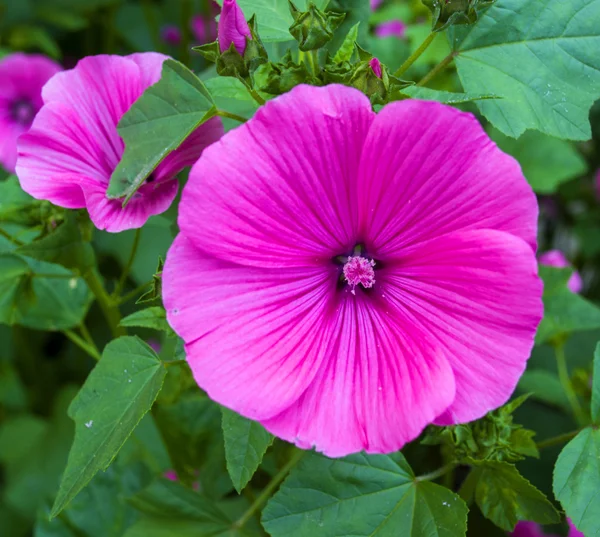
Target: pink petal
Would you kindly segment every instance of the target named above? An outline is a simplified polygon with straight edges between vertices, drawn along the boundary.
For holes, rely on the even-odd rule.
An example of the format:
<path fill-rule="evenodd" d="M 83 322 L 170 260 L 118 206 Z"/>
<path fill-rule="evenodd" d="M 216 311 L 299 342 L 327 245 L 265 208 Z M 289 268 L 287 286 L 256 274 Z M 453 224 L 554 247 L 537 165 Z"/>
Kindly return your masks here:
<path fill-rule="evenodd" d="M 500 406 L 508 400 L 525 368 L 533 345 L 533 339 L 543 312 L 541 300 L 542 283 L 537 276 L 537 265 L 533 251 L 524 241 L 507 233 L 490 230 L 452 232 L 407 249 L 377 273 L 377 289 L 394 310 L 401 312 L 408 320 L 405 330 L 410 330 L 410 323 L 420 327 L 434 337 L 451 364 L 456 380 L 456 397 L 450 408 L 435 421 L 441 425 L 471 421 Z"/>
<path fill-rule="evenodd" d="M 510 537 L 553 537 L 544 533 L 540 525 L 534 522 L 526 521 L 519 521 L 514 530 L 510 535 Z"/>
<path fill-rule="evenodd" d="M 369 133 L 361 161 L 359 190 L 361 231 L 369 251 L 374 251 L 383 259 L 394 257 L 407 247 L 452 231 L 475 229 L 495 229 L 508 232 L 526 241 L 534 249 L 536 245 L 537 205 L 535 195 L 522 174 L 518 163 L 496 147 L 473 116 L 442 104 L 411 99 L 386 105 L 377 116 Z"/>
<path fill-rule="evenodd" d="M 154 52 L 146 52 L 142 53 L 135 53 L 128 56 L 125 58 L 132 61 L 138 65 L 140 73 L 140 80 L 141 86 L 145 89 L 159 81 L 162 74 L 162 69 L 164 61 L 171 59 L 169 56 Z"/>
<path fill-rule="evenodd" d="M 326 358 L 313 382 L 301 398 L 286 411 L 262 423 L 272 433 L 303 448 L 313 447 L 329 456 L 336 457 L 363 450 L 370 453 L 386 453 L 396 451 L 419 435 L 423 429 L 452 402 L 455 393 L 454 378 L 447 359 L 433 344 L 434 340 L 414 327 L 408 325 L 403 318 L 387 310 L 383 301 L 376 306 L 367 295 L 359 293 L 355 296 L 347 293 L 335 311 L 331 333 L 327 345 Z"/>
<path fill-rule="evenodd" d="M 551 250 L 544 253 L 539 256 L 539 262 L 544 265 L 560 268 L 565 268 L 571 265 L 561 250 Z M 567 287 L 574 293 L 580 293 L 583 287 L 583 282 L 581 276 L 577 271 L 573 271 L 567 283 Z"/>
<path fill-rule="evenodd" d="M 585 537 L 583 533 L 577 529 L 570 518 L 566 518 L 569 526 L 569 530 L 568 537 Z"/>
<path fill-rule="evenodd" d="M 185 341 L 187 358 L 197 383 L 216 401 L 252 419 L 265 419 L 277 414 L 299 398 L 314 378 L 324 355 L 323 340 L 328 336 L 327 315 L 336 283 L 333 267 L 271 270 L 240 266 L 216 260 L 197 249 L 189 239 L 179 234 L 168 253 L 163 273 L 163 297 L 169 323 Z"/>
<path fill-rule="evenodd" d="M 82 187 L 85 198 L 85 203 L 92 221 L 97 228 L 115 233 L 129 229 L 141 228 L 151 216 L 162 213 L 168 209 L 178 193 L 178 184 L 176 179 L 164 182 L 157 182 L 143 185 L 123 208 L 123 199 L 107 199 L 106 194 L 106 186 L 98 184 L 89 184 Z"/>
<path fill-rule="evenodd" d="M 354 247 L 356 236 L 355 182 L 363 144 L 374 115 L 367 97 L 356 89 L 331 84 L 326 87 L 298 86 L 288 93 L 269 102 L 259 110 L 251 122 L 236 128 L 206 150 L 192 170 L 180 204 L 179 223 L 181 231 L 200 248 L 222 259 L 255 266 L 274 267 L 308 266 Z"/>

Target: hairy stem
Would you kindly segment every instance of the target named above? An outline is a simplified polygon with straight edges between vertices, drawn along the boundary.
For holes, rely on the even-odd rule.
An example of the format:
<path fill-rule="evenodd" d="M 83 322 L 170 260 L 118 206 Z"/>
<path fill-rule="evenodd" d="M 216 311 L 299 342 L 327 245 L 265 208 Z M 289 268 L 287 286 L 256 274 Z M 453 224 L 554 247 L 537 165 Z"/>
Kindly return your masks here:
<path fill-rule="evenodd" d="M 132 247 L 129 258 L 124 268 L 118 283 L 114 291 L 113 296 L 119 296 L 125 284 L 130 271 L 133 264 L 138 250 L 141 234 L 141 228 L 136 229 L 134 240 Z"/>
<path fill-rule="evenodd" d="M 424 86 L 431 80 L 440 72 L 448 66 L 454 58 L 454 53 L 452 52 L 447 56 L 438 64 L 421 80 L 417 84 L 417 86 Z"/>
<path fill-rule="evenodd" d="M 438 34 L 435 32 L 431 32 L 424 41 L 394 73 L 394 77 L 399 77 L 411 67 L 414 63 L 425 51 L 433 41 Z"/>
<path fill-rule="evenodd" d="M 114 338 L 126 335 L 126 330 L 120 326 L 121 314 L 118 307 L 106 291 L 102 282 L 99 274 L 95 268 L 86 272 L 83 276 L 90 289 L 94 295 L 100 307 L 112 333 Z"/>
<path fill-rule="evenodd" d="M 566 395 L 568 399 L 575 418 L 580 426 L 585 425 L 585 417 L 576 393 L 575 392 L 569 376 L 564 348 L 564 343 L 560 342 L 556 342 L 553 344 L 555 353 L 559 379 Z"/>
<path fill-rule="evenodd" d="M 218 116 L 235 120 L 241 123 L 243 123 L 247 121 L 247 119 L 242 116 L 222 110 L 218 110 L 217 113 Z"/>
<path fill-rule="evenodd" d="M 95 360 L 98 361 L 101 357 L 99 353 L 95 348 L 91 346 L 81 337 L 71 330 L 64 330 L 63 332 L 67 338 L 71 340 L 75 344 Z"/>
<path fill-rule="evenodd" d="M 270 497 L 275 490 L 285 478 L 290 471 L 301 459 L 304 455 L 304 451 L 297 450 L 286 464 L 272 479 L 263 490 L 246 512 L 234 523 L 234 527 L 238 529 L 243 527 Z"/>
<path fill-rule="evenodd" d="M 582 429 L 577 430 L 573 431 L 556 436 L 542 441 L 536 444 L 538 449 L 542 449 L 562 444 L 569 441 L 577 435 Z"/>
<path fill-rule="evenodd" d="M 433 481 L 453 470 L 457 465 L 455 462 L 451 462 L 429 473 L 418 476 L 416 478 L 417 481 Z"/>

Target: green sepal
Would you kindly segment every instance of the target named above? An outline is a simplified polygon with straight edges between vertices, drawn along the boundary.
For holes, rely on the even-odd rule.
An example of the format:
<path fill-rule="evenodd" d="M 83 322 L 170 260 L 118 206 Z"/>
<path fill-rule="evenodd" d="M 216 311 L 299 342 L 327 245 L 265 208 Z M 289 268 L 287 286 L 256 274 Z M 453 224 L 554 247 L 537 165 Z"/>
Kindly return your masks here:
<path fill-rule="evenodd" d="M 319 81 L 311 74 L 304 63 L 297 63 L 293 61 L 291 51 L 288 50 L 279 63 L 268 62 L 261 71 L 263 81 L 258 89 L 272 95 L 279 95 L 287 92 L 297 85 L 302 84 L 320 85 Z"/>
<path fill-rule="evenodd" d="M 153 276 L 152 286 L 150 290 L 143 294 L 136 302 L 136 304 L 151 302 L 160 299 L 162 296 L 162 273 L 164 265 L 163 259 L 159 256 L 157 267 L 155 272 Z"/>
<path fill-rule="evenodd" d="M 299 11 L 291 0 L 288 0 L 290 10 L 294 23 L 290 26 L 289 30 L 293 37 L 298 41 L 300 50 L 305 51 L 309 51 L 319 49 L 331 40 L 336 29 L 341 25 L 345 18 L 346 13 L 337 13 L 329 11 L 325 12 L 317 8 L 314 3 L 309 2 L 307 11 Z"/>
<path fill-rule="evenodd" d="M 429 8 L 432 14 L 432 31 L 439 32 L 444 30 L 452 25 L 462 25 L 471 24 L 477 21 L 480 11 L 492 5 L 496 0 L 422 0 L 424 5 Z"/>
<path fill-rule="evenodd" d="M 220 55 L 220 51 L 218 41 L 213 41 L 213 42 L 194 47 L 191 49 L 199 53 L 207 60 L 215 64 Z"/>

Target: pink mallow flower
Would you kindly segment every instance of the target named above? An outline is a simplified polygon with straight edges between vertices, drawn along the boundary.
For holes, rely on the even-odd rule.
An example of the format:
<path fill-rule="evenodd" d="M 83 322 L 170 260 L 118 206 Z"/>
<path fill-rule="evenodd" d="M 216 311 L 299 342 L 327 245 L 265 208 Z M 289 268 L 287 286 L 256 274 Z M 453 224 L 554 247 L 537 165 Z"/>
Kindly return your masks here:
<path fill-rule="evenodd" d="M 172 25 L 166 25 L 161 28 L 161 36 L 162 40 L 170 45 L 174 46 L 178 46 L 181 42 L 182 36 L 181 31 L 178 26 Z"/>
<path fill-rule="evenodd" d="M 375 27 L 375 35 L 380 38 L 390 37 L 391 36 L 396 37 L 401 39 L 405 37 L 406 25 L 403 21 L 399 20 L 392 20 L 380 24 Z"/>
<path fill-rule="evenodd" d="M 17 138 L 29 129 L 36 114 L 42 106 L 42 89 L 45 83 L 55 74 L 61 70 L 60 65 L 41 55 L 30 55 L 22 53 L 14 53 L 6 56 L 0 60 L 0 163 L 9 173 L 14 173 L 17 159 Z"/>
<path fill-rule="evenodd" d="M 370 0 L 370 5 L 371 11 L 376 11 L 378 8 L 383 2 L 383 0 Z"/>
<path fill-rule="evenodd" d="M 83 58 L 74 69 L 60 73 L 51 79 L 43 90 L 44 105 L 36 117 L 30 131 L 21 137 L 18 144 L 19 156 L 16 169 L 22 188 L 35 198 L 48 200 L 56 205 L 68 208 L 87 208 L 95 227 L 112 232 L 141 227 L 150 216 L 161 213 L 168 208 L 177 194 L 178 186 L 176 175 L 185 167 L 195 163 L 204 148 L 219 138 L 223 133 L 221 121 L 216 117 L 200 127 L 175 151 L 166 157 L 126 206 L 122 207 L 122 200 L 108 199 L 106 193 L 109 181 L 123 154 L 124 144 L 117 131 L 118 122 L 145 89 L 160 80 L 162 64 L 168 57 L 155 53 L 142 53 L 125 57 L 105 55 Z M 154 136 L 149 126 L 148 136 Z"/>
<path fill-rule="evenodd" d="M 513 532 L 509 534 L 512 537 L 559 537 L 554 534 L 550 534 L 544 533 L 541 526 L 535 522 L 521 521 L 516 526 Z M 569 530 L 568 537 L 584 537 L 583 533 L 577 530 L 570 519 L 566 519 L 569 525 Z"/>
<path fill-rule="evenodd" d="M 559 268 L 563 268 L 570 267 L 571 265 L 563 253 L 558 250 L 551 250 L 544 253 L 539 256 L 539 262 L 544 265 Z M 573 272 L 567 283 L 567 287 L 574 293 L 580 293 L 583 287 L 582 279 L 580 275 L 577 271 L 573 271 Z"/>
<path fill-rule="evenodd" d="M 243 56 L 246 48 L 246 38 L 251 38 L 251 33 L 242 11 L 235 0 L 224 0 L 218 26 L 218 38 L 219 48 L 222 53 L 228 50 L 232 43 L 239 54 Z"/>
<path fill-rule="evenodd" d="M 440 103 L 412 100 L 390 103 L 375 115 L 367 97 L 358 90 L 340 85 L 321 87 L 301 85 L 261 107 L 254 117 L 208 148 L 193 167 L 179 207 L 180 232 L 169 251 L 163 273 L 163 296 L 169 323 L 184 340 L 187 359 L 197 383 L 217 402 L 261 423 L 272 433 L 307 450 L 312 447 L 333 457 L 363 450 L 370 453 L 394 452 L 419 435 L 428 423 L 447 425 L 474 420 L 506 402 L 524 370 L 542 314 L 541 287 L 535 256 L 537 217 L 536 198 L 515 160 L 498 149 L 473 116 Z"/>

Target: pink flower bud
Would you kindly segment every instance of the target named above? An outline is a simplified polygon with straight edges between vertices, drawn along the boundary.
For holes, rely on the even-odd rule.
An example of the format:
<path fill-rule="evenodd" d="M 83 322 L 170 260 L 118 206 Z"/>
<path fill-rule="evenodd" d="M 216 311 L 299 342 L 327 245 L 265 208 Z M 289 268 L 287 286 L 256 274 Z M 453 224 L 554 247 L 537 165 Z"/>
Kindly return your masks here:
<path fill-rule="evenodd" d="M 373 57 L 369 62 L 369 64 L 372 69 L 374 73 L 378 78 L 382 78 L 382 70 L 380 61 L 377 58 Z"/>
<path fill-rule="evenodd" d="M 227 51 L 232 43 L 240 55 L 244 54 L 246 47 L 246 38 L 251 38 L 251 33 L 242 11 L 235 0 L 224 0 L 218 27 L 218 40 L 221 53 Z"/>

